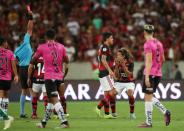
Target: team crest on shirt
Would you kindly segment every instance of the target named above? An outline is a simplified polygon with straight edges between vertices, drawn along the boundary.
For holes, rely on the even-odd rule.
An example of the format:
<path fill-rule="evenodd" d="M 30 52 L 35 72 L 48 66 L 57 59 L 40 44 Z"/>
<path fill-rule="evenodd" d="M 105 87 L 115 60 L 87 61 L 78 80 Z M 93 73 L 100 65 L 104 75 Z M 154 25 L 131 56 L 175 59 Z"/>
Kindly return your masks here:
<path fill-rule="evenodd" d="M 102 51 L 105 52 L 107 51 L 107 48 L 103 48 Z"/>

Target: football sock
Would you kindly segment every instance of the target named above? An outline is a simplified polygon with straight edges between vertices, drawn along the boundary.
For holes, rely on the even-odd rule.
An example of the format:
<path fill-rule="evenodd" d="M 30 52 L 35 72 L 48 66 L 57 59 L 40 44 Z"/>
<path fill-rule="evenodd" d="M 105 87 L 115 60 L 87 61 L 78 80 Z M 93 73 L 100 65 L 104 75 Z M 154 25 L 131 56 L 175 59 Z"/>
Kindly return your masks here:
<path fill-rule="evenodd" d="M 110 97 L 112 98 L 110 100 L 110 105 L 112 113 L 116 113 L 116 102 L 115 98 Z"/>
<path fill-rule="evenodd" d="M 31 114 L 36 115 L 37 113 L 37 105 L 38 97 L 33 97 L 32 100 L 32 107 L 33 113 Z"/>
<path fill-rule="evenodd" d="M 8 120 L 9 119 L 7 113 L 3 111 L 1 107 L 0 108 L 0 118 L 3 120 Z"/>
<path fill-rule="evenodd" d="M 55 111 L 56 111 L 59 118 L 61 122 L 62 123 L 68 120 L 65 118 L 65 116 L 64 111 L 62 106 L 60 102 L 57 102 L 54 106 Z"/>
<path fill-rule="evenodd" d="M 111 96 L 109 94 L 105 94 L 105 100 L 104 98 L 105 102 L 104 109 L 106 115 L 109 115 L 109 108 L 110 100 Z"/>
<path fill-rule="evenodd" d="M 97 106 L 98 109 L 100 109 L 104 106 L 106 102 L 105 99 L 102 99 Z"/>
<path fill-rule="evenodd" d="M 52 113 L 52 111 L 54 108 L 53 104 L 52 103 L 48 103 L 46 108 L 45 115 L 42 121 L 47 122 L 49 119 Z"/>
<path fill-rule="evenodd" d="M 64 113 L 67 114 L 67 107 L 66 100 L 64 96 L 61 96 L 60 99 L 60 101 L 64 110 Z"/>
<path fill-rule="evenodd" d="M 146 118 L 146 122 L 148 125 L 152 125 L 152 115 L 153 107 L 152 102 L 150 102 L 146 101 L 145 104 L 145 110 Z"/>
<path fill-rule="evenodd" d="M 25 110 L 24 110 L 26 98 L 26 96 L 21 94 L 20 99 L 20 114 L 25 114 Z"/>
<path fill-rule="evenodd" d="M 130 96 L 129 99 L 130 112 L 130 113 L 134 113 L 134 106 L 135 100 L 133 96 Z"/>
<path fill-rule="evenodd" d="M 1 106 L 3 110 L 3 111 L 7 113 L 8 112 L 9 100 L 8 98 L 2 98 L 2 104 L 1 102 L 2 106 Z"/>
<path fill-rule="evenodd" d="M 153 105 L 157 108 L 164 114 L 165 114 L 167 109 L 165 107 L 157 98 L 153 97 L 152 99 Z"/>
<path fill-rule="evenodd" d="M 44 96 L 43 99 L 45 109 L 45 111 L 48 103 L 48 97 L 46 96 Z"/>

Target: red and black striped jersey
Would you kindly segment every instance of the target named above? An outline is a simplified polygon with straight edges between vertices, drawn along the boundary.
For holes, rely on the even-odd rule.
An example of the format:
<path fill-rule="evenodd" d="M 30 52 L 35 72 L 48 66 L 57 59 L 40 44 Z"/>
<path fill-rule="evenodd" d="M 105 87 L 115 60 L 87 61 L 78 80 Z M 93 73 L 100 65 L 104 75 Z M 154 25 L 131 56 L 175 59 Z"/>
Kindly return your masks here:
<path fill-rule="evenodd" d="M 44 82 L 44 72 L 45 74 L 44 68 L 44 64 L 43 59 L 41 56 L 36 62 L 34 65 L 33 73 L 33 77 L 32 77 L 33 79 L 33 83 L 43 84 Z"/>
<path fill-rule="evenodd" d="M 109 73 L 107 69 L 105 67 L 102 62 L 102 55 L 105 55 L 106 56 L 106 60 L 110 68 L 113 68 L 114 60 L 112 52 L 109 46 L 108 46 L 104 44 L 102 44 L 99 49 L 98 54 L 98 67 L 100 72 L 99 73 L 99 77 L 101 78 L 108 75 Z"/>
<path fill-rule="evenodd" d="M 122 68 L 122 65 L 119 65 L 118 68 L 119 73 L 120 77 L 119 76 L 118 80 L 115 81 L 120 82 L 125 82 L 123 83 L 130 82 L 134 82 L 133 72 L 134 68 L 134 64 L 133 60 L 128 61 L 126 64 L 125 64 L 128 69 L 129 72 L 132 72 L 132 74 L 133 75 L 129 76 L 125 73 L 123 66 Z"/>

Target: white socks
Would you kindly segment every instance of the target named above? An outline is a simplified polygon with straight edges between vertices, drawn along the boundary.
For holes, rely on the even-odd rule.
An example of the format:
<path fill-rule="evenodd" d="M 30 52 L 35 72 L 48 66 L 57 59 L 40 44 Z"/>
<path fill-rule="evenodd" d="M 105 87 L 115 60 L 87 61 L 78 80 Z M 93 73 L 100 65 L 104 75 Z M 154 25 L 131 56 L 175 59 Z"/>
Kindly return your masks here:
<path fill-rule="evenodd" d="M 152 115 L 153 107 L 152 102 L 150 102 L 146 101 L 145 104 L 145 110 L 146 118 L 146 122 L 148 125 L 152 125 Z"/>
<path fill-rule="evenodd" d="M 7 113 L 8 110 L 9 100 L 8 98 L 0 98 L 0 105 L 3 111 Z"/>
<path fill-rule="evenodd" d="M 152 99 L 153 105 L 157 108 L 164 114 L 165 114 L 167 109 L 165 108 L 157 98 L 153 97 Z"/>
<path fill-rule="evenodd" d="M 45 115 L 43 120 L 41 121 L 47 122 L 49 119 L 52 113 L 52 111 L 54 108 L 53 104 L 52 103 L 48 103 L 45 111 Z"/>
<path fill-rule="evenodd" d="M 157 108 L 164 114 L 165 114 L 167 109 L 165 108 L 157 98 L 153 97 L 152 100 L 152 102 L 146 101 L 145 102 L 145 110 L 146 118 L 146 122 L 148 125 L 152 125 L 152 119 L 153 105 Z"/>
<path fill-rule="evenodd" d="M 64 122 L 68 120 L 65 118 L 65 116 L 64 111 L 62 106 L 60 102 L 57 102 L 54 106 L 55 111 L 57 112 L 58 116 L 61 121 L 62 124 Z"/>

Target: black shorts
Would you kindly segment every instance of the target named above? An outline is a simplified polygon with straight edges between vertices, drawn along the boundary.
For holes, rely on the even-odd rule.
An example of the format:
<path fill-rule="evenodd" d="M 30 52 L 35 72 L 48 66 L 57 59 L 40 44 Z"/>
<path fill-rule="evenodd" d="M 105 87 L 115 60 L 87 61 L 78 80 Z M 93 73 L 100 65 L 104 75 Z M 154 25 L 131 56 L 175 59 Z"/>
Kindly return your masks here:
<path fill-rule="evenodd" d="M 11 80 L 0 80 L 0 90 L 2 90 L 6 91 L 10 90 L 11 86 Z"/>
<path fill-rule="evenodd" d="M 19 74 L 21 86 L 22 89 L 27 89 L 30 87 L 27 85 L 28 73 L 28 66 L 20 66 L 19 69 Z"/>
<path fill-rule="evenodd" d="M 45 80 L 45 85 L 48 98 L 57 97 L 58 95 L 58 88 L 61 87 L 59 86 L 65 82 L 62 80 Z"/>
<path fill-rule="evenodd" d="M 151 94 L 155 93 L 159 83 L 161 79 L 161 77 L 155 76 L 149 76 L 149 80 L 150 80 L 151 87 L 148 88 L 145 83 L 145 75 L 144 77 L 143 85 L 142 89 L 143 93 L 150 94 Z"/>

